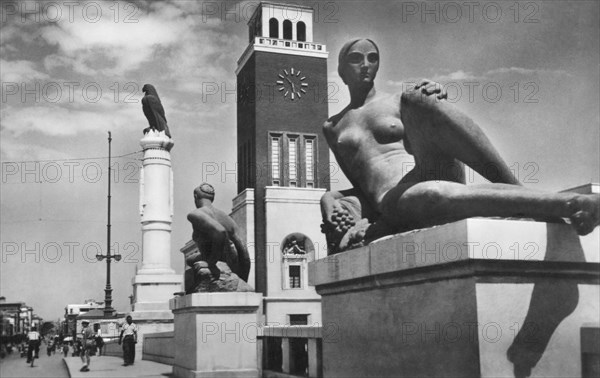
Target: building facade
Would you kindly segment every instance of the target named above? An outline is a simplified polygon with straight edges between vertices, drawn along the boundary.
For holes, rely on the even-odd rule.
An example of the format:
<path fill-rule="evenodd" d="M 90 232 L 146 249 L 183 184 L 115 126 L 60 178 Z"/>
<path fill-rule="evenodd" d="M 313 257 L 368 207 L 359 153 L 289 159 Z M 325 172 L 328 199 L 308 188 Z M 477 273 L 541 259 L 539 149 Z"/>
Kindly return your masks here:
<path fill-rule="evenodd" d="M 39 327 L 43 319 L 35 314 L 33 312 L 33 307 L 28 306 L 23 302 L 6 302 L 6 297 L 0 297 L 0 324 L 2 325 L 1 332 L 1 336 L 11 336 L 21 334 L 26 334 L 34 326 Z"/>
<path fill-rule="evenodd" d="M 248 23 L 249 43 L 239 59 L 236 71 L 237 81 L 237 118 L 238 194 L 233 200 L 232 217 L 242 230 L 252 261 L 249 283 L 264 296 L 263 309 L 264 323 L 274 325 L 278 324 L 311 325 L 321 323 L 320 297 L 308 282 L 308 262 L 326 255 L 326 241 L 318 226 L 321 222 L 320 198 L 329 187 L 329 149 L 321 130 L 328 116 L 327 91 L 327 53 L 326 46 L 313 40 L 313 9 L 309 7 L 261 2 Z M 191 240 L 180 250 L 186 255 L 196 248 Z"/>
<path fill-rule="evenodd" d="M 320 128 L 328 117 L 327 90 L 327 53 L 325 45 L 313 41 L 313 9 L 309 7 L 261 2 L 248 23 L 249 43 L 239 60 L 236 71 L 238 94 L 237 123 L 238 171 L 238 196 L 234 199 L 232 216 L 246 231 L 247 244 L 254 247 L 254 281 L 256 290 L 264 295 L 263 307 L 265 324 L 321 324 L 320 298 L 308 283 L 308 262 L 326 254 L 326 242 L 318 227 L 321 221 L 319 199 L 329 187 L 329 150 Z"/>

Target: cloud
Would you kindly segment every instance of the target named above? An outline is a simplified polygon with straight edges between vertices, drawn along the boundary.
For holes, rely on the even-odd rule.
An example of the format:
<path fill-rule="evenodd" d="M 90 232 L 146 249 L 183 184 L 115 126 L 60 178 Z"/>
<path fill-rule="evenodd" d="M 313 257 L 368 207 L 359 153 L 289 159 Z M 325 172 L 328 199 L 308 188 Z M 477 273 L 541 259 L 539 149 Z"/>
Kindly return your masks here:
<path fill-rule="evenodd" d="M 52 106 L 7 107 L 3 111 L 0 120 L 2 127 L 2 132 L 10 132 L 13 136 L 18 136 L 27 132 L 40 132 L 43 134 L 51 136 L 72 136 L 81 132 L 100 131 L 105 131 L 111 128 L 129 124 L 131 119 L 135 116 L 133 108 L 129 107 L 114 109 L 110 114 L 109 118 L 105 112 L 96 112 L 88 110 L 77 110 L 64 107 Z"/>
<path fill-rule="evenodd" d="M 46 160 L 68 159 L 73 157 L 69 153 L 49 146 L 39 145 L 32 145 L 30 140 L 23 142 L 18 138 L 3 136 L 0 142 L 1 158 L 2 162 L 23 161 Z"/>
<path fill-rule="evenodd" d="M 502 67 L 486 71 L 486 72 L 480 75 L 475 74 L 471 72 L 460 70 L 448 73 L 435 74 L 429 79 L 435 82 L 443 83 L 454 82 L 458 82 L 472 80 L 489 80 L 491 77 L 499 75 L 511 75 L 516 74 L 525 76 L 540 75 L 549 75 L 570 76 L 571 74 L 564 70 L 552 70 L 540 68 L 538 69 L 530 69 L 518 67 Z M 418 81 L 421 79 L 410 79 L 402 81 L 395 81 L 389 80 L 385 83 L 390 86 L 406 88 L 407 83 L 413 83 Z"/>
<path fill-rule="evenodd" d="M 572 75 L 565 70 L 556 70 L 542 69 L 544 68 L 538 69 L 530 69 L 519 67 L 503 67 L 487 71 L 485 75 L 508 74 L 533 75 L 546 74 L 553 75 L 557 75 L 564 76 L 562 75 L 570 76 Z"/>
<path fill-rule="evenodd" d="M 103 3 L 94 2 L 95 6 L 101 7 L 100 18 L 83 17 L 86 13 L 74 12 L 75 17 L 72 21 L 64 17 L 58 22 L 46 25 L 41 28 L 41 37 L 49 44 L 58 47 L 57 53 L 47 58 L 46 66 L 50 69 L 59 64 L 69 64 L 75 72 L 87 75 L 101 74 L 123 76 L 129 71 L 138 69 L 149 60 L 158 48 L 164 48 L 177 44 L 180 36 L 186 29 L 188 25 L 182 18 L 182 12 L 175 7 L 163 5 L 160 13 L 146 13 L 130 3 L 126 3 L 132 10 L 125 12 L 121 9 L 118 17 L 114 10 L 115 4 L 120 8 L 124 7 L 122 3 Z"/>
<path fill-rule="evenodd" d="M 43 80 L 49 77 L 46 73 L 41 72 L 36 69 L 36 65 L 33 61 L 20 60 L 8 61 L 0 58 L 0 80 L 4 83 L 16 83 L 29 82 L 35 80 Z"/>
<path fill-rule="evenodd" d="M 431 80 L 438 82 L 458 81 L 467 80 L 473 80 L 479 78 L 470 72 L 466 72 L 462 70 L 460 70 L 447 74 L 438 74 L 433 76 Z"/>

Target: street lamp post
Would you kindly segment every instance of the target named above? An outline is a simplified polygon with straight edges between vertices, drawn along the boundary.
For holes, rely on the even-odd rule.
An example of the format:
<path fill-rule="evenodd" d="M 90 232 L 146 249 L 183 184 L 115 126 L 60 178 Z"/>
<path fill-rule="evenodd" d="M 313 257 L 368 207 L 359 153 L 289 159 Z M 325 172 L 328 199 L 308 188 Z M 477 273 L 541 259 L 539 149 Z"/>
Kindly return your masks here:
<path fill-rule="evenodd" d="M 107 260 L 106 281 L 104 315 L 106 318 L 114 316 L 114 310 L 112 307 L 112 292 L 110 276 L 111 274 L 110 264 L 112 258 L 119 262 L 121 259 L 121 255 L 117 253 L 118 254 L 111 255 L 111 226 L 110 222 L 111 218 L 111 143 L 112 139 L 110 130 L 108 133 L 108 191 L 107 200 L 108 204 L 107 217 L 108 218 L 107 225 L 107 255 L 97 254 L 96 257 L 98 261 Z"/>

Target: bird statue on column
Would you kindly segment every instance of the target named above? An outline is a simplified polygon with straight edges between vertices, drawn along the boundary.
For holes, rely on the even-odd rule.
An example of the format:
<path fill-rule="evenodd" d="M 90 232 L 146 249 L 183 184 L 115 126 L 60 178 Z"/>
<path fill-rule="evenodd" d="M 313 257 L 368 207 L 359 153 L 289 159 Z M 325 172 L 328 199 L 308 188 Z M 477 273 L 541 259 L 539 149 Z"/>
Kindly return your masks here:
<path fill-rule="evenodd" d="M 142 89 L 145 94 L 141 101 L 142 103 L 143 111 L 149 123 L 149 127 L 145 128 L 142 133 L 147 134 L 149 130 L 164 131 L 165 135 L 171 138 L 171 135 L 168 127 L 164 109 L 154 86 L 150 84 L 145 84 Z"/>

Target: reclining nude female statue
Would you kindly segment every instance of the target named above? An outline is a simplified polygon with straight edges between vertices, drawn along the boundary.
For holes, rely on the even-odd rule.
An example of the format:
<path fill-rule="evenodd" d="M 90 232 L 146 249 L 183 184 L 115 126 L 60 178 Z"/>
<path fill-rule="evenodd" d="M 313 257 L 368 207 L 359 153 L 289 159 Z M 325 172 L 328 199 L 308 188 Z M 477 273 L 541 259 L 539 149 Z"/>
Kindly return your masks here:
<path fill-rule="evenodd" d="M 443 224 L 471 217 L 525 217 L 539 221 L 562 222 L 565 218 L 581 236 L 592 232 L 599 222 L 600 196 L 596 194 L 585 195 L 574 193 L 550 193 L 528 189 L 522 186 L 476 123 L 442 99 L 446 96 L 435 83 L 424 80 L 412 89 L 393 95 L 382 94 L 375 91 L 374 80 L 379 67 L 379 49 L 372 40 L 358 39 L 346 43 L 340 51 L 338 72 L 349 89 L 351 99 L 350 104 L 338 114 L 330 118 L 323 126 L 325 136 L 342 170 L 354 187 L 348 190 L 327 192 L 321 199 L 323 222 L 322 228 L 327 237 L 330 254 L 372 241 L 382 236 Z M 464 163 L 491 182 L 479 185 L 465 185 Z M 403 146 L 408 153 L 414 156 L 415 168 L 403 176 L 402 160 Z M 495 168 L 493 176 L 487 168 L 491 165 Z"/>

